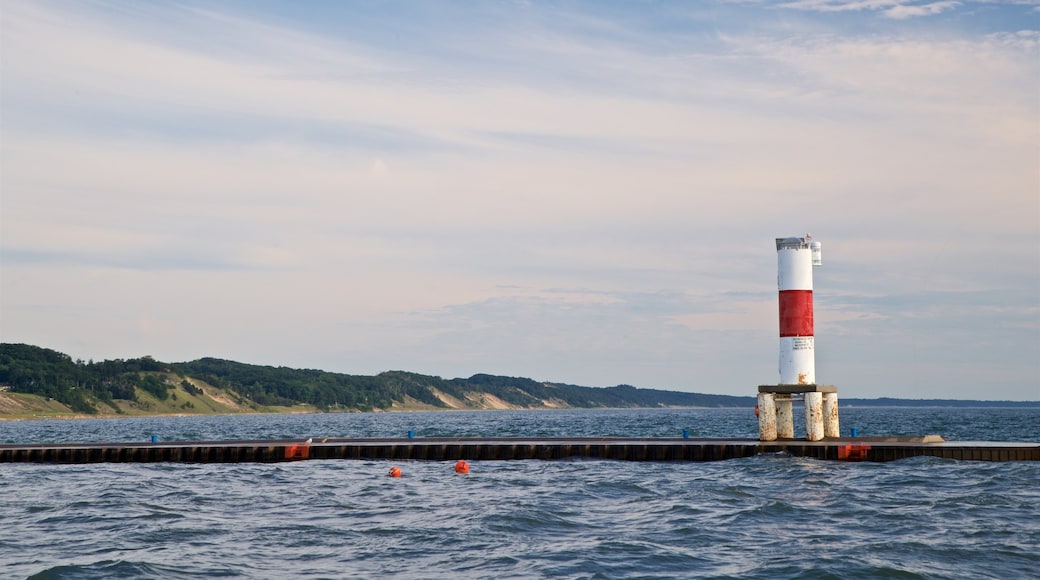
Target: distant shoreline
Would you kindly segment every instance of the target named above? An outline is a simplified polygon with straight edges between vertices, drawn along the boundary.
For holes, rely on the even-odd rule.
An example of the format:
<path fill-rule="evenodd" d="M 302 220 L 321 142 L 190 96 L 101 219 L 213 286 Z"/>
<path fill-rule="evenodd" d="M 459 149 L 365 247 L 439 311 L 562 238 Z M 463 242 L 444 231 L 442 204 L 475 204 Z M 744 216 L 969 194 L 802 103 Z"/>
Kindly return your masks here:
<path fill-rule="evenodd" d="M 226 417 L 244 415 L 280 415 L 386 413 L 405 413 L 428 412 L 447 413 L 460 412 L 541 411 L 601 411 L 624 410 L 733 409 L 751 408 L 753 404 L 749 406 L 723 406 L 711 407 L 695 406 L 655 407 L 585 407 L 506 409 L 443 408 L 421 409 L 380 409 L 369 411 L 346 410 L 342 411 L 325 411 L 316 409 L 247 411 L 224 413 L 128 413 L 124 414 L 108 413 L 93 415 L 78 413 L 60 413 L 29 416 L 22 414 L 0 413 L 0 421 L 71 420 L 119 419 L 173 417 L 199 417 L 203 416 Z M 871 402 L 863 403 L 853 399 L 841 406 L 846 409 L 850 408 L 937 409 L 947 408 L 970 409 L 1040 409 L 1040 401 L 1013 402 L 999 401 L 959 401 L 955 404 L 936 404 L 918 403 L 913 400 L 899 401 L 904 404 L 888 402 L 881 404 Z"/>
<path fill-rule="evenodd" d="M 404 371 L 388 371 L 372 376 L 248 364 L 210 357 L 182 363 L 167 363 L 148 357 L 94 361 L 73 360 L 69 355 L 35 345 L 0 343 L 0 419 L 101 418 L 129 416 L 184 416 L 203 415 L 434 411 L 439 410 L 529 410 L 552 409 L 755 408 L 758 393 L 749 387 L 744 395 L 726 395 L 644 388 L 621 384 L 611 387 L 592 387 L 479 373 L 467 378 L 450 379 Z M 843 397 L 839 392 L 839 406 L 846 409 L 887 407 L 902 408 L 1040 408 L 1040 401 L 875 398 Z"/>

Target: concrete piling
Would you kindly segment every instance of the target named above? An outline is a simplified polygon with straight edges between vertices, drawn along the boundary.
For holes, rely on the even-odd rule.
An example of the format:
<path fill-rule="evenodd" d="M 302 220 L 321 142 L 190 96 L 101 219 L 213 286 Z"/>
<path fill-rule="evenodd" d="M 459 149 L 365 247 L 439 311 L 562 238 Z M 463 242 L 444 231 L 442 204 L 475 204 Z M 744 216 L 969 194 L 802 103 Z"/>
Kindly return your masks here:
<path fill-rule="evenodd" d="M 838 408 L 838 398 L 836 392 L 830 393 L 823 393 L 823 409 L 824 431 L 824 437 L 835 438 L 840 436 L 840 426 Z"/>
<path fill-rule="evenodd" d="M 762 441 L 775 441 L 778 437 L 777 414 L 777 410 L 775 402 L 775 396 L 771 393 L 759 393 L 758 398 L 759 438 Z"/>
<path fill-rule="evenodd" d="M 777 432 L 778 438 L 785 439 L 790 439 L 794 438 L 794 429 L 793 400 L 790 394 L 775 395 L 777 402 Z"/>
<path fill-rule="evenodd" d="M 821 441 L 824 437 L 823 404 L 823 394 L 818 392 L 808 392 L 804 394 L 805 416 L 805 423 L 806 439 L 810 441 Z"/>

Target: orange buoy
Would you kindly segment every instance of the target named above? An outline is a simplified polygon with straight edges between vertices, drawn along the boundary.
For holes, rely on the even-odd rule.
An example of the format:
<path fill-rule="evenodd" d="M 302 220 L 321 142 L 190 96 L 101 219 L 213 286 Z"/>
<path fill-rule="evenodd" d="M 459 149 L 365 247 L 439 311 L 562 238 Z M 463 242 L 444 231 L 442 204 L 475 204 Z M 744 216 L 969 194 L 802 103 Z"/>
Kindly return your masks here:
<path fill-rule="evenodd" d="M 400 468 L 395 466 L 391 467 L 387 475 L 390 477 L 400 477 L 402 476 L 402 472 Z"/>
<path fill-rule="evenodd" d="M 459 459 L 454 467 L 454 472 L 462 474 L 469 474 L 469 464 L 464 460 Z"/>

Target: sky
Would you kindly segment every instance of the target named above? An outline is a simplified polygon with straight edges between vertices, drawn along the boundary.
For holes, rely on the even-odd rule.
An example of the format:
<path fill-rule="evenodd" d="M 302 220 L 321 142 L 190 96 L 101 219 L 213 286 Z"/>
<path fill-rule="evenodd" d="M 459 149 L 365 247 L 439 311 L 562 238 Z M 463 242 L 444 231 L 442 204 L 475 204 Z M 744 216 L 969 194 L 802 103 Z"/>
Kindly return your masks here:
<path fill-rule="evenodd" d="M 1038 1 L 833 0 L 577 1 L 160 2 L 2 0 L 0 18 L 0 341 L 43 345 L 84 361 L 149 356 L 169 363 L 213 356 L 249 363 L 370 375 L 396 369 L 449 378 L 485 373 L 588 386 L 616 385 L 747 396 L 779 381 L 776 238 L 811 234 L 823 247 L 823 267 L 814 269 L 816 378 L 846 396 L 1040 401 L 1040 5 Z"/>

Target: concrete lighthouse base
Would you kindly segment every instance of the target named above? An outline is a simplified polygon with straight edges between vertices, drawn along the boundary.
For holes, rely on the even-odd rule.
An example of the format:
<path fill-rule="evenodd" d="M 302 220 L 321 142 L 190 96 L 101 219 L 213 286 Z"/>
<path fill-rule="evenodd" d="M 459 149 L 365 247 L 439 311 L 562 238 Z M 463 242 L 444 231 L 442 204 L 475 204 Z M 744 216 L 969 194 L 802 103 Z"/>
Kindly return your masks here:
<path fill-rule="evenodd" d="M 782 385 L 762 385 L 758 386 L 759 430 L 760 440 L 769 441 L 793 438 L 793 399 L 799 395 L 803 396 L 805 407 L 805 422 L 806 440 L 819 441 L 826 437 L 839 437 L 840 431 L 837 397 L 837 388 L 833 386 L 780 384 Z"/>

